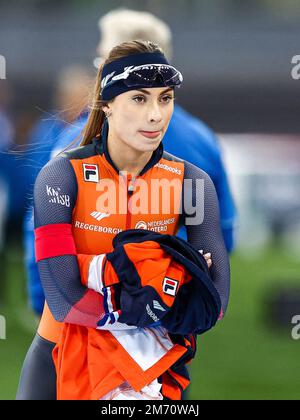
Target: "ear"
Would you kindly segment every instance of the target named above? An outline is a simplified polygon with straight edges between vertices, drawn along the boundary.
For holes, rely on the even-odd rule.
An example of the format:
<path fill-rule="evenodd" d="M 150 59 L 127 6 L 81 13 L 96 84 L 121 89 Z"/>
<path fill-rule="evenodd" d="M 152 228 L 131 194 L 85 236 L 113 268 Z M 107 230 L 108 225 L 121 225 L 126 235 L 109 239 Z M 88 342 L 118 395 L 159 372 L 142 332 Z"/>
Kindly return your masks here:
<path fill-rule="evenodd" d="M 114 98 L 111 100 L 105 104 L 104 104 L 102 108 L 104 112 L 106 112 L 111 113 L 113 109 L 112 110 L 112 105 L 114 101 L 115 98 Z"/>
<path fill-rule="evenodd" d="M 111 110 L 109 104 L 107 104 L 103 106 L 102 109 L 104 113 L 109 113 Z"/>

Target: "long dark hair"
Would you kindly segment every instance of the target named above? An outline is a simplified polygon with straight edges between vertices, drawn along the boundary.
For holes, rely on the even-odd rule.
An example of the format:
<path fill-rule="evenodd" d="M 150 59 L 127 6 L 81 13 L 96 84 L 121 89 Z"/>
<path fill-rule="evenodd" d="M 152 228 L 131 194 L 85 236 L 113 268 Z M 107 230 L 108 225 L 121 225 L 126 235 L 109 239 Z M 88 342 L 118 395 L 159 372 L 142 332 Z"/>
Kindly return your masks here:
<path fill-rule="evenodd" d="M 83 133 L 83 138 L 80 145 L 83 146 L 91 143 L 93 138 L 100 136 L 105 119 L 105 114 L 103 110 L 103 106 L 112 101 L 106 102 L 101 100 L 101 82 L 102 70 L 105 64 L 108 64 L 118 59 L 131 55 L 139 53 L 163 53 L 162 49 L 156 44 L 150 41 L 135 40 L 126 42 L 114 47 L 105 61 L 100 67 L 98 71 L 91 105 L 89 106 L 91 110 L 85 127 Z"/>

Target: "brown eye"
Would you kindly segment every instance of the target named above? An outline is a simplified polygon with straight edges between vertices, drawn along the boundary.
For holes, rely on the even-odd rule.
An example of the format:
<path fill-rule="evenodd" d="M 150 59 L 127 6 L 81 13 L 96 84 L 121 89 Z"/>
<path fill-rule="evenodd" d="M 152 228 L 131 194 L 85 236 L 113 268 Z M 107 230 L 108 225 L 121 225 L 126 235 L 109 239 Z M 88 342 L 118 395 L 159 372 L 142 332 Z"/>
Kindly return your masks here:
<path fill-rule="evenodd" d="M 162 102 L 164 103 L 168 103 L 174 99 L 174 97 L 169 95 L 165 95 L 167 96 L 163 96 L 161 99 Z"/>
<path fill-rule="evenodd" d="M 136 102 L 139 103 L 143 103 L 145 101 L 145 97 L 143 96 L 136 96 L 132 99 Z"/>

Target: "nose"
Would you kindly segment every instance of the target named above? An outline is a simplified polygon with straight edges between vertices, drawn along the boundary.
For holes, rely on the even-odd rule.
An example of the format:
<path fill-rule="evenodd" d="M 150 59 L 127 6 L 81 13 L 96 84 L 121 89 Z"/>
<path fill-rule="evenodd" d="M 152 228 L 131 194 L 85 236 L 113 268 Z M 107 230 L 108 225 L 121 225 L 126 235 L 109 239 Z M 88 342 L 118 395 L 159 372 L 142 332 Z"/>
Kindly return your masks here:
<path fill-rule="evenodd" d="M 150 122 L 156 122 L 156 123 L 161 121 L 162 119 L 162 114 L 160 109 L 159 104 L 155 103 L 151 103 L 153 104 L 149 105 L 148 116 L 148 118 Z"/>

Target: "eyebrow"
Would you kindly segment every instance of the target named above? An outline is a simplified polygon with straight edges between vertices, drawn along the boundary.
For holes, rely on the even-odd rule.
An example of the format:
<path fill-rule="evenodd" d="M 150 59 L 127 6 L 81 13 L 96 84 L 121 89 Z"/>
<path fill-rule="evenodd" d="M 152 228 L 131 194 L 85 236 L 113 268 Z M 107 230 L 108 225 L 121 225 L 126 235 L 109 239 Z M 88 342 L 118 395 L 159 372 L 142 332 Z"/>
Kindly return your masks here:
<path fill-rule="evenodd" d="M 136 89 L 136 90 L 141 92 L 147 95 L 151 95 L 152 94 L 148 91 L 144 89 Z M 170 91 L 174 89 L 171 87 L 169 88 L 168 88 L 162 92 L 161 92 L 160 96 L 161 95 Z"/>

